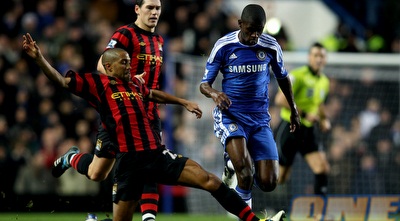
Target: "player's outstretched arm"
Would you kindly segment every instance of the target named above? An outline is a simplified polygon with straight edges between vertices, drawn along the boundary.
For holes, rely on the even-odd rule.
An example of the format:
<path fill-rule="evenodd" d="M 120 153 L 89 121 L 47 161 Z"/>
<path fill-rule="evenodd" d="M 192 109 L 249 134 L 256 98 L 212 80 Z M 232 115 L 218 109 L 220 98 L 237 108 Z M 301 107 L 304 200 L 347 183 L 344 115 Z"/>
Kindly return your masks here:
<path fill-rule="evenodd" d="M 41 69 L 48 78 L 60 86 L 66 88 L 68 88 L 68 84 L 70 80 L 70 78 L 64 78 L 57 70 L 53 68 L 43 56 L 40 50 L 40 49 L 29 33 L 23 35 L 23 49 L 27 55 L 31 57 Z"/>
<path fill-rule="evenodd" d="M 178 104 L 183 106 L 190 112 L 195 114 L 197 118 L 201 118 L 202 114 L 202 110 L 199 107 L 197 103 L 181 98 L 172 95 L 162 91 L 158 90 L 151 89 L 150 91 L 149 99 L 150 99 L 155 102 L 160 103 L 174 104 Z"/>

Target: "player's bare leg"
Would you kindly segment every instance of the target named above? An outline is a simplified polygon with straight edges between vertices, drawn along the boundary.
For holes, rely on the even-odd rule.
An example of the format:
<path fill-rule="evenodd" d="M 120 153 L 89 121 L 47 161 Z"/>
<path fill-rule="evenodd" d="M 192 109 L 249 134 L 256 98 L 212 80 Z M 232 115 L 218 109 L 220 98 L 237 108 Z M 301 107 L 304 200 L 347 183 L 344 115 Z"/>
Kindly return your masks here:
<path fill-rule="evenodd" d="M 289 180 L 291 172 L 291 167 L 281 166 L 280 164 L 279 169 L 279 177 L 278 182 L 279 184 L 283 184 L 287 182 Z"/>
<path fill-rule="evenodd" d="M 95 155 L 94 155 L 93 159 L 90 165 L 89 166 L 88 172 L 88 176 L 91 180 L 96 181 L 102 181 L 106 179 L 108 175 L 111 171 L 113 167 L 115 160 L 114 158 L 100 158 Z"/>
<path fill-rule="evenodd" d="M 251 209 L 241 198 L 235 191 L 231 189 L 227 186 L 215 175 L 206 171 L 196 162 L 190 159 L 188 159 L 182 172 L 177 182 L 182 185 L 202 189 L 208 191 L 220 204 L 223 207 L 229 212 L 236 215 L 238 217 L 243 220 L 259 220 L 251 210 Z"/>
<path fill-rule="evenodd" d="M 263 160 L 255 162 L 255 183 L 258 188 L 265 192 L 269 192 L 273 191 L 276 187 L 278 183 L 279 171 L 279 164 L 277 160 Z"/>
<path fill-rule="evenodd" d="M 114 203 L 113 206 L 113 221 L 132 221 L 133 215 L 137 205 L 138 205 L 138 201 L 121 201 L 121 200 L 117 202 L 119 203 Z"/>
<path fill-rule="evenodd" d="M 315 176 L 315 181 L 314 190 L 315 194 L 320 194 L 324 195 L 327 193 L 328 175 L 330 168 L 328 161 L 327 161 L 325 153 L 321 151 L 314 151 L 316 152 L 312 152 L 305 155 L 305 159 L 308 164 L 313 172 Z"/>

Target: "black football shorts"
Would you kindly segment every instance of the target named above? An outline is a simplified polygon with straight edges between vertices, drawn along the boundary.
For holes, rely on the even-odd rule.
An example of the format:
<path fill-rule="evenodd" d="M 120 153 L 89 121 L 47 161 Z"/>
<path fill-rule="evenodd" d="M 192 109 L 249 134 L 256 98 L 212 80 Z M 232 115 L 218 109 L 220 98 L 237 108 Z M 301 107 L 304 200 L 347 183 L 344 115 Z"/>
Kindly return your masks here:
<path fill-rule="evenodd" d="M 115 156 L 118 151 L 118 147 L 111 142 L 109 136 L 108 132 L 104 129 L 102 125 L 100 124 L 98 129 L 98 133 L 96 139 L 95 151 L 95 155 L 100 158 L 104 158 L 111 159 L 115 158 Z"/>
<path fill-rule="evenodd" d="M 173 153 L 169 150 L 165 148 L 162 148 L 155 150 L 121 153 L 117 153 L 116 158 L 113 193 L 113 202 L 116 203 L 120 200 L 124 201 L 139 200 L 143 191 L 143 186 L 146 184 L 155 182 L 161 184 L 172 185 L 176 185 L 179 177 L 184 168 L 188 158 Z"/>
<path fill-rule="evenodd" d="M 302 125 L 293 132 L 294 133 L 290 132 L 290 123 L 282 120 L 275 132 L 275 138 L 278 150 L 279 156 L 279 164 L 283 166 L 290 166 L 293 164 L 295 157 L 298 152 L 303 156 L 309 153 L 319 150 L 319 146 L 314 132 L 314 127 L 306 127 Z"/>

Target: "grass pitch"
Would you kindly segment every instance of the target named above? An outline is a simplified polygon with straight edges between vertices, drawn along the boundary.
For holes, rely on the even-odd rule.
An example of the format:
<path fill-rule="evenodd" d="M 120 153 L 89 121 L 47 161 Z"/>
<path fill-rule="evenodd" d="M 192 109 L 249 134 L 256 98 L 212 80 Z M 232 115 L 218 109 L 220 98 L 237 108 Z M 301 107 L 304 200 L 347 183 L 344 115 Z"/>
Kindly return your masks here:
<path fill-rule="evenodd" d="M 49 213 L 22 212 L 24 213 L 0 213 L 0 220 L 3 221 L 85 221 L 87 213 Z M 226 215 L 207 215 L 201 214 L 197 215 L 193 214 L 157 214 L 157 221 L 236 221 L 236 219 L 227 217 Z M 98 221 L 105 219 L 109 214 L 98 212 L 100 213 L 95 213 L 98 217 Z M 136 213 L 134 216 L 133 221 L 140 221 L 141 217 L 139 213 Z"/>

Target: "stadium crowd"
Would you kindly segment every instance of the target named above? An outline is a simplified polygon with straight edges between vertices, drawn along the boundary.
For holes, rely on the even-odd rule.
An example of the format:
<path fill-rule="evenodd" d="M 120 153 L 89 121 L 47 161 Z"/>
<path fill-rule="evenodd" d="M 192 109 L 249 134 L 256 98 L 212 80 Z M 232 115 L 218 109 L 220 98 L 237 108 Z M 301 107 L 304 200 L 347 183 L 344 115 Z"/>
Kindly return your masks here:
<path fill-rule="evenodd" d="M 54 160 L 76 143 L 83 150 L 89 152 L 93 150 L 98 123 L 97 113 L 82 100 L 54 87 L 31 61 L 21 52 L 22 35 L 28 32 L 36 39 L 45 55 L 62 74 L 71 69 L 82 71 L 94 71 L 99 56 L 116 27 L 134 20 L 133 5 L 130 0 L 121 1 L 99 0 L 15 0 L 3 2 L 0 9 L 2 16 L 0 27 L 0 195 L 0 210 L 7 210 L 11 207 L 3 207 L 9 199 L 17 195 L 44 195 L 48 194 L 94 196 L 103 190 L 102 186 L 70 171 L 59 179 L 53 178 L 50 173 Z M 399 83 L 382 83 L 366 80 L 361 82 L 332 82 L 331 94 L 328 100 L 330 115 L 334 124 L 332 133 L 323 137 L 328 146 L 327 153 L 332 166 L 330 176 L 329 193 L 399 193 L 400 147 L 400 119 L 398 115 L 399 99 Z M 195 1 L 191 0 L 164 0 L 163 11 L 157 31 L 165 38 L 165 57 L 170 52 L 178 52 L 201 56 L 208 55 L 216 39 L 237 28 L 238 15 L 222 0 Z M 368 40 L 362 39 L 363 43 L 354 44 L 351 30 L 341 24 L 337 33 L 331 33 L 336 39 L 341 41 L 340 48 L 331 49 L 338 51 L 379 52 L 400 53 L 400 37 L 394 35 L 377 49 L 368 49 Z M 379 91 L 380 97 L 354 97 L 364 95 L 358 92 L 364 90 Z M 183 80 L 185 73 L 178 72 L 176 78 Z M 175 134 L 178 143 L 186 137 Z M 368 186 L 357 183 L 369 179 Z M 290 36 L 282 35 L 285 40 L 290 41 Z M 284 51 L 296 49 L 283 47 Z M 383 99 L 390 96 L 391 100 Z"/>

